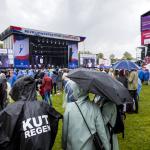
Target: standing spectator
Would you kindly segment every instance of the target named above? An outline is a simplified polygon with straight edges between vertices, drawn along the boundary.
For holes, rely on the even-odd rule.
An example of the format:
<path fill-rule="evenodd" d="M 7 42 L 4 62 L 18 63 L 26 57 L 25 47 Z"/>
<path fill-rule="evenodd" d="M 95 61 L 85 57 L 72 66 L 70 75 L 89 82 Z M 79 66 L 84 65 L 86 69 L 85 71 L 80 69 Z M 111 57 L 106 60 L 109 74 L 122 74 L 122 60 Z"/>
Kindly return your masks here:
<path fill-rule="evenodd" d="M 108 98 L 104 97 L 103 97 L 96 95 L 94 101 L 100 108 L 102 113 L 102 118 L 103 116 L 104 123 L 106 130 L 107 136 L 110 142 L 110 144 L 111 150 L 119 150 L 119 147 L 117 133 L 116 135 L 113 131 L 114 126 L 116 125 L 117 113 L 117 108 L 116 104 L 106 99 Z"/>
<path fill-rule="evenodd" d="M 108 73 L 113 79 L 114 77 L 114 72 L 113 68 L 110 68 Z"/>
<path fill-rule="evenodd" d="M 65 68 L 63 70 L 62 81 L 63 79 L 63 87 L 64 87 L 67 81 L 66 79 L 68 78 L 66 76 L 68 75 L 69 69 Z"/>
<path fill-rule="evenodd" d="M 64 150 L 95 150 L 95 146 L 93 142 L 93 137 L 90 133 L 95 134 L 93 133 L 97 132 L 99 137 L 100 138 L 105 150 L 110 150 L 109 142 L 107 136 L 101 112 L 98 106 L 90 101 L 88 97 L 88 93 L 83 91 L 76 83 L 70 82 L 70 88 L 72 88 L 72 92 L 70 94 L 66 93 L 71 99 L 72 96 L 72 99 L 68 100 L 73 102 L 67 103 L 63 121 L 63 133 L 62 137 L 63 139 L 62 141 Z M 90 131 L 89 131 L 81 114 L 78 108 L 79 107 L 89 127 Z M 75 102 L 72 101 L 77 101 L 75 105 Z"/>
<path fill-rule="evenodd" d="M 141 70 L 138 70 L 138 76 L 142 83 L 144 82 L 144 73 L 143 69 L 139 69 Z"/>
<path fill-rule="evenodd" d="M 48 76 L 48 74 L 45 74 L 43 80 L 42 81 L 42 85 L 40 86 L 43 86 L 42 89 L 43 87 L 44 97 L 45 102 L 49 103 L 47 102 L 50 101 L 50 105 L 52 105 L 52 103 L 51 96 L 50 96 L 53 86 L 51 77 Z"/>
<path fill-rule="evenodd" d="M 119 75 L 116 79 L 120 82 L 128 89 L 128 80 L 126 75 L 125 74 L 125 70 L 120 70 L 119 73 Z M 126 111 L 126 104 L 125 103 L 123 104 L 124 108 L 123 109 L 125 113 Z"/>
<path fill-rule="evenodd" d="M 17 72 L 15 71 L 11 71 L 10 74 L 9 82 L 11 86 L 12 88 L 17 79 Z"/>
<path fill-rule="evenodd" d="M 18 79 L 24 76 L 23 71 L 21 70 L 19 70 L 17 75 L 17 79 Z"/>
<path fill-rule="evenodd" d="M 4 109 L 6 105 L 7 95 L 7 91 L 6 90 L 7 86 L 6 79 L 5 79 L 1 77 L 0 78 L 0 110 Z"/>
<path fill-rule="evenodd" d="M 116 79 L 122 83 L 127 89 L 128 86 L 128 82 L 127 78 L 124 73 L 124 70 L 120 70 L 119 75 Z"/>
<path fill-rule="evenodd" d="M 138 83 L 137 94 L 139 97 L 142 87 L 142 83 L 140 79 L 141 78 L 138 78 Z"/>
<path fill-rule="evenodd" d="M 102 107 L 102 115 L 104 120 L 105 128 L 106 126 L 106 131 L 108 138 L 110 142 L 110 144 L 111 150 L 119 150 L 119 146 L 118 141 L 117 134 L 114 134 L 114 132 L 111 136 L 110 130 L 113 130 L 107 125 L 110 125 L 112 129 L 115 125 L 117 116 L 117 111 L 116 104 L 113 103 L 108 101 L 109 102 L 104 103 Z"/>
<path fill-rule="evenodd" d="M 38 90 L 39 90 L 39 92 L 43 100 L 44 100 L 45 96 L 44 98 L 44 84 L 41 84 Z"/>
<path fill-rule="evenodd" d="M 32 69 L 28 71 L 28 76 L 30 76 L 34 78 L 35 74 L 34 76 L 34 73 Z"/>
<path fill-rule="evenodd" d="M 61 91 L 62 89 L 62 70 L 59 70 L 58 73 L 58 82 L 57 83 L 58 87 L 58 91 Z"/>
<path fill-rule="evenodd" d="M 130 93 L 134 100 L 135 104 L 135 113 L 138 113 L 138 106 L 137 95 L 138 81 L 138 74 L 136 70 L 134 69 L 132 69 L 129 74 L 128 79 L 128 89 Z"/>
<path fill-rule="evenodd" d="M 114 78 L 116 79 L 119 75 L 119 70 L 114 70 Z"/>
<path fill-rule="evenodd" d="M 57 85 L 58 77 L 58 73 L 55 71 L 53 71 L 52 78 L 53 87 L 54 91 L 54 94 L 56 94 L 57 90 Z"/>
<path fill-rule="evenodd" d="M 34 79 L 30 77 L 22 77 L 16 81 L 10 93 L 11 96 L 15 102 L 15 103 L 8 105 L 4 110 L 0 112 L 0 150 L 51 150 L 54 143 L 57 132 L 59 119 L 62 117 L 60 113 L 58 113 L 55 109 L 51 107 L 47 104 L 43 102 L 39 101 L 37 101 L 36 94 L 36 84 Z"/>
<path fill-rule="evenodd" d="M 145 69 L 144 74 L 144 82 L 147 86 L 148 83 L 149 77 L 149 70 L 147 69 Z"/>

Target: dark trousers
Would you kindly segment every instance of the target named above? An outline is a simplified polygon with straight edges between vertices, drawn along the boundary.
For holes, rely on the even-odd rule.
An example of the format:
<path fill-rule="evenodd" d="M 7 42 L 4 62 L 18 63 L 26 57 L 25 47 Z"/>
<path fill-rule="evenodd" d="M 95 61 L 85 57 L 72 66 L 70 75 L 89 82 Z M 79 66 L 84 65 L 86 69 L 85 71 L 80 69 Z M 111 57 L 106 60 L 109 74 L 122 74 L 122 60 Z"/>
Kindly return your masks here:
<path fill-rule="evenodd" d="M 129 92 L 131 96 L 134 100 L 135 104 L 135 112 L 138 113 L 138 105 L 137 94 L 137 90 L 129 90 Z"/>
<path fill-rule="evenodd" d="M 49 101 L 51 106 L 52 106 L 52 102 L 50 94 L 52 92 L 48 91 L 44 93 L 44 100 L 47 104 Z"/>
<path fill-rule="evenodd" d="M 53 83 L 54 94 L 56 94 L 56 90 L 57 84 L 55 83 Z"/>

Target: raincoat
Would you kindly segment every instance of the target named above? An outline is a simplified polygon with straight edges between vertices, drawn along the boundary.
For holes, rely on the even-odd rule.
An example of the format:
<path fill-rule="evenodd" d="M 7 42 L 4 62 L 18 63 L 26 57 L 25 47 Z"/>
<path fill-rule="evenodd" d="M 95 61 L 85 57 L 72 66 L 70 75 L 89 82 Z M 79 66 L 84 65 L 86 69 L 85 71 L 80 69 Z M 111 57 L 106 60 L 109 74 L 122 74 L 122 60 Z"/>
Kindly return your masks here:
<path fill-rule="evenodd" d="M 17 79 L 18 79 L 24 76 L 22 69 L 21 71 L 20 69 L 17 75 Z"/>
<path fill-rule="evenodd" d="M 108 123 L 113 127 L 114 127 L 116 120 L 117 112 L 116 105 L 114 103 L 110 102 L 106 102 L 102 107 L 102 114 L 104 121 L 104 122 L 106 128 L 106 132 L 109 140 L 110 142 L 110 132 L 108 128 Z M 112 140 L 113 146 L 112 145 L 113 150 L 119 150 L 119 148 L 117 134 L 113 134 L 112 136 Z"/>
<path fill-rule="evenodd" d="M 70 102 L 72 103 L 67 103 L 66 108 L 64 115 L 63 125 L 62 142 L 62 146 L 64 150 L 95 150 L 95 146 L 93 142 L 93 139 L 77 107 L 74 102 Z M 109 150 L 110 148 L 108 139 L 106 133 L 103 120 L 100 109 L 99 108 L 97 105 L 89 101 L 87 93 L 86 93 L 76 85 L 71 86 L 71 82 L 70 85 L 71 89 L 72 88 L 74 94 L 73 97 L 78 100 L 76 101 L 81 110 L 90 129 L 93 135 L 96 131 L 97 132 L 105 148 L 105 150 Z"/>
<path fill-rule="evenodd" d="M 5 108 L 6 104 L 7 96 L 7 91 L 6 90 L 7 86 L 6 79 L 0 78 L 0 110 Z"/>
<path fill-rule="evenodd" d="M 52 147 L 54 143 L 57 132 L 58 125 L 58 121 L 61 117 L 61 115 L 55 110 L 47 104 L 43 102 L 37 101 L 36 100 L 36 88 L 34 79 L 30 77 L 25 77 L 18 79 L 15 83 L 10 93 L 11 96 L 16 102 L 7 106 L 4 110 L 0 112 L 0 150 L 50 150 Z"/>
<path fill-rule="evenodd" d="M 9 82 L 11 86 L 12 88 L 14 84 L 17 79 L 17 72 L 14 71 L 12 76 L 10 77 Z"/>

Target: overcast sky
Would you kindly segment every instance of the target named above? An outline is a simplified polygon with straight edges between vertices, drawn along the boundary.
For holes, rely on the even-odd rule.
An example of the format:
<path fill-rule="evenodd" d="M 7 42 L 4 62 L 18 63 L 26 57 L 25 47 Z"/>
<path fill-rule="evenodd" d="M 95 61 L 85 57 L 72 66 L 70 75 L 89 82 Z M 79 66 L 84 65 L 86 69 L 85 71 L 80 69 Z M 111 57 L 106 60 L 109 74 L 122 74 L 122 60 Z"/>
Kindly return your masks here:
<path fill-rule="evenodd" d="M 80 43 L 79 49 L 81 50 L 85 49 L 95 53 L 103 52 L 105 57 L 109 57 L 109 55 L 113 53 L 117 57 L 121 57 L 124 52 L 126 51 L 130 52 L 134 57 L 136 53 L 136 47 L 140 45 L 140 15 L 150 10 L 150 0 L 0 0 L 0 33 L 9 26 L 14 25 L 23 27 L 36 29 L 53 32 L 63 33 L 77 35 L 81 35 L 87 37 L 84 43 Z"/>

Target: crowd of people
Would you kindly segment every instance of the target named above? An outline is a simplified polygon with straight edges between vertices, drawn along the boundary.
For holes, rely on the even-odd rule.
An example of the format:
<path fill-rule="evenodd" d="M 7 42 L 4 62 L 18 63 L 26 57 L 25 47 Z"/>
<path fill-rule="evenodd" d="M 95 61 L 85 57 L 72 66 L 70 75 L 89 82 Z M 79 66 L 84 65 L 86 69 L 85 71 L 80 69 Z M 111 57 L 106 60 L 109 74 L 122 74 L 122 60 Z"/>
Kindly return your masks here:
<path fill-rule="evenodd" d="M 52 105 L 52 94 L 60 94 L 61 90 L 62 92 L 63 83 L 62 79 L 68 71 L 68 69 L 67 68 L 61 69 L 57 68 L 53 68 L 51 69 L 37 69 L 39 70 L 34 69 L 26 70 L 17 69 L 11 70 L 13 69 L 7 70 L 1 70 L 0 75 L 1 82 L 3 81 L 4 86 L 7 92 L 7 98 L 3 98 L 1 101 L 0 109 L 5 107 L 8 104 L 6 103 L 10 103 L 13 101 L 9 95 L 9 92 L 14 85 L 15 82 L 22 77 L 26 77 L 26 76 L 34 78 L 36 81 L 36 88 L 38 92 L 38 93 L 42 98 L 45 101 L 51 105 Z"/>
<path fill-rule="evenodd" d="M 109 150 L 118 150 L 119 148 L 117 134 L 112 132 L 111 131 L 115 125 L 117 116 L 117 105 L 107 99 L 103 99 L 97 95 L 95 97 L 94 102 L 90 100 L 88 91 L 87 93 L 73 81 L 68 78 L 67 75 L 70 69 L 64 68 L 65 69 L 53 68 L 54 69 L 24 70 L 1 70 L 0 77 L 0 145 L 0 149 L 15 150 L 28 150 L 32 149 L 37 150 L 48 150 L 52 149 L 57 133 L 59 120 L 63 118 L 62 141 L 62 148 L 65 150 L 94 150 L 96 148 L 93 142 L 93 136 L 96 132 L 102 143 L 102 149 Z M 112 68 L 106 70 L 100 69 L 96 70 L 107 73 L 115 80 L 116 79 L 124 85 L 129 90 L 134 102 L 128 105 L 124 103 L 123 112 L 129 112 L 132 107 L 132 112 L 139 113 L 138 99 L 137 98 L 140 92 L 142 84 L 141 85 L 140 75 L 136 69 L 127 70 L 113 70 Z M 64 91 L 65 96 L 63 104 L 65 111 L 63 116 L 53 108 L 53 94 L 60 94 Z M 39 101 L 37 100 L 40 95 L 43 101 Z"/>

